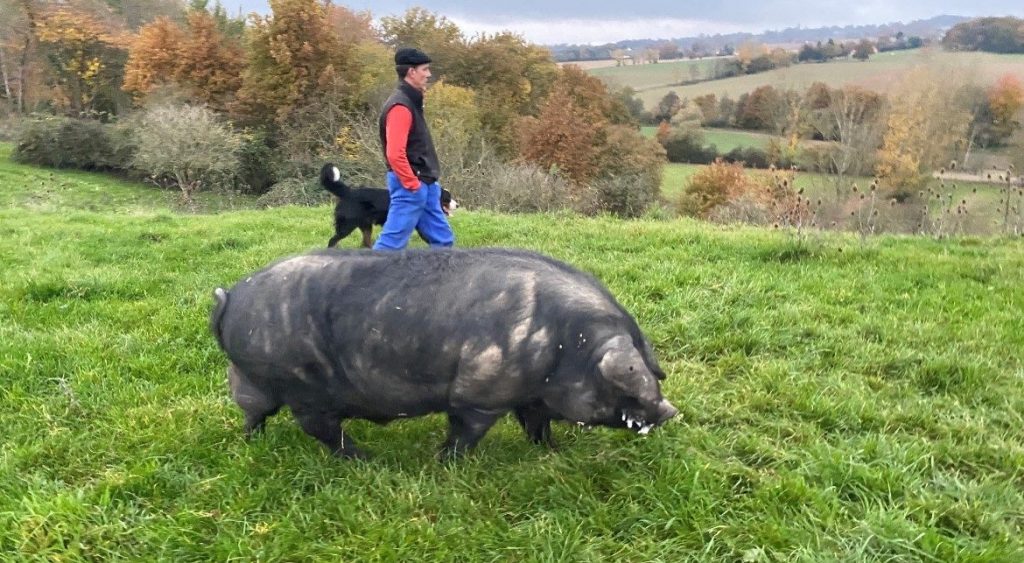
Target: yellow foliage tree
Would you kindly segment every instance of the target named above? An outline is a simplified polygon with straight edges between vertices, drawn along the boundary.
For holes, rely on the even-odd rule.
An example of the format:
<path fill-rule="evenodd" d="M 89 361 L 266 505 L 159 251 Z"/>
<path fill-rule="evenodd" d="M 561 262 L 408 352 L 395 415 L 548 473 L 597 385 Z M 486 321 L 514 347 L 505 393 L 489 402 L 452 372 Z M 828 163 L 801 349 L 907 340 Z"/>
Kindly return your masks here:
<path fill-rule="evenodd" d="M 99 98 L 117 90 L 121 82 L 127 44 L 126 36 L 108 23 L 89 13 L 77 10 L 70 4 L 45 11 L 40 14 L 34 26 L 35 37 L 52 73 L 59 101 L 71 115 L 78 115 L 92 111 L 111 111 L 111 104 L 101 104 Z"/>
<path fill-rule="evenodd" d="M 481 124 L 481 112 L 478 107 L 476 93 L 469 89 L 441 82 L 432 86 L 427 94 L 425 103 L 429 106 L 426 117 L 436 146 L 444 175 L 450 177 L 464 172 L 479 164 L 482 137 Z"/>
<path fill-rule="evenodd" d="M 958 89 L 956 84 L 950 83 L 950 77 L 921 66 L 908 73 L 901 86 L 891 97 L 891 105 L 876 166 L 876 175 L 892 188 L 902 192 L 918 188 L 931 172 L 948 162 L 953 155 L 957 143 L 963 140 L 969 124 L 970 117 L 966 109 L 957 105 L 954 98 Z"/>
<path fill-rule="evenodd" d="M 238 93 L 235 109 L 240 116 L 256 122 L 286 123 L 294 111 L 307 106 L 325 95 L 325 90 L 345 90 L 349 80 L 348 65 L 352 46 L 342 42 L 333 29 L 327 14 L 326 3 L 316 0 L 270 0 L 272 15 L 254 18 L 249 33 L 249 59 L 242 75 L 242 86 Z"/>

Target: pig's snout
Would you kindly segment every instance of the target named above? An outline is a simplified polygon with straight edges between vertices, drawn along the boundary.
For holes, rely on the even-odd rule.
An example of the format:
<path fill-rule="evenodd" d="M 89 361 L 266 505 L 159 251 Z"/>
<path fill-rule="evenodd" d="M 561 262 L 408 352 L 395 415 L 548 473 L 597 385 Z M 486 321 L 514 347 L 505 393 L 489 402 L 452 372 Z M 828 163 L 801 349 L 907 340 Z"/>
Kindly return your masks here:
<path fill-rule="evenodd" d="M 678 414 L 678 409 L 671 404 L 667 399 L 663 399 L 657 406 L 657 415 L 656 424 L 660 425 L 663 424 Z"/>

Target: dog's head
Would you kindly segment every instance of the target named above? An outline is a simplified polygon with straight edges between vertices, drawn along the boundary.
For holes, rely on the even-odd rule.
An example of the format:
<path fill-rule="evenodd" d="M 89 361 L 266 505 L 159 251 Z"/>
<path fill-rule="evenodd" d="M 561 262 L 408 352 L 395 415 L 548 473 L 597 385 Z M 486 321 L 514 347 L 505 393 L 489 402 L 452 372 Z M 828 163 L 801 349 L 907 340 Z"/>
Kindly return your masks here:
<path fill-rule="evenodd" d="M 441 206 L 444 213 L 450 217 L 458 207 L 457 201 L 453 198 L 451 193 L 446 189 L 442 188 L 440 199 Z"/>

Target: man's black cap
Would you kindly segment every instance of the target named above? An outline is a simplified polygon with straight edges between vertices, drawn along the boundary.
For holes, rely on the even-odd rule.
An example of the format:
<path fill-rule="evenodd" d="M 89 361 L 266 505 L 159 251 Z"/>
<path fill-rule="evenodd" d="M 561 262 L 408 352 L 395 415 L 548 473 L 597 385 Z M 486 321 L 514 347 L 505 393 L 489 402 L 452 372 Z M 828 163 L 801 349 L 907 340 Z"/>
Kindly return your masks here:
<path fill-rule="evenodd" d="M 395 65 L 402 65 L 416 66 L 420 65 L 430 63 L 431 59 L 426 54 L 420 50 L 415 48 L 402 48 L 397 50 L 395 57 Z"/>

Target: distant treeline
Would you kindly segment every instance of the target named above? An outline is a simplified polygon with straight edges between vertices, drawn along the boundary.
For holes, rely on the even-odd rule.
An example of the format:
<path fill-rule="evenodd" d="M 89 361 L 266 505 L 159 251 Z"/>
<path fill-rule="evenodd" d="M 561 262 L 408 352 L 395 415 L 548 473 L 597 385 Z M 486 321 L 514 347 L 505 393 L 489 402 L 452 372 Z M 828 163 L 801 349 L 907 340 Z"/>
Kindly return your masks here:
<path fill-rule="evenodd" d="M 925 20 L 919 20 L 908 23 L 895 23 L 879 25 L 847 26 L 835 26 L 815 28 L 789 28 L 778 31 L 769 31 L 759 34 L 743 33 L 721 34 L 658 40 L 654 39 L 628 40 L 600 46 L 588 45 L 558 45 L 548 46 L 555 60 L 560 62 L 610 59 L 612 50 L 627 49 L 637 50 L 656 49 L 663 52 L 661 58 L 700 57 L 718 54 L 731 54 L 732 50 L 745 43 L 784 44 L 810 44 L 831 39 L 838 42 L 852 41 L 867 38 L 877 41 L 900 36 L 940 39 L 946 29 L 969 19 L 958 16 L 938 16 Z"/>
<path fill-rule="evenodd" d="M 1024 53 L 1024 19 L 1012 17 L 991 17 L 977 19 L 962 23 L 955 26 L 948 31 L 942 41 L 943 45 L 950 50 L 969 51 L 982 51 L 1005 54 L 1012 53 Z"/>

